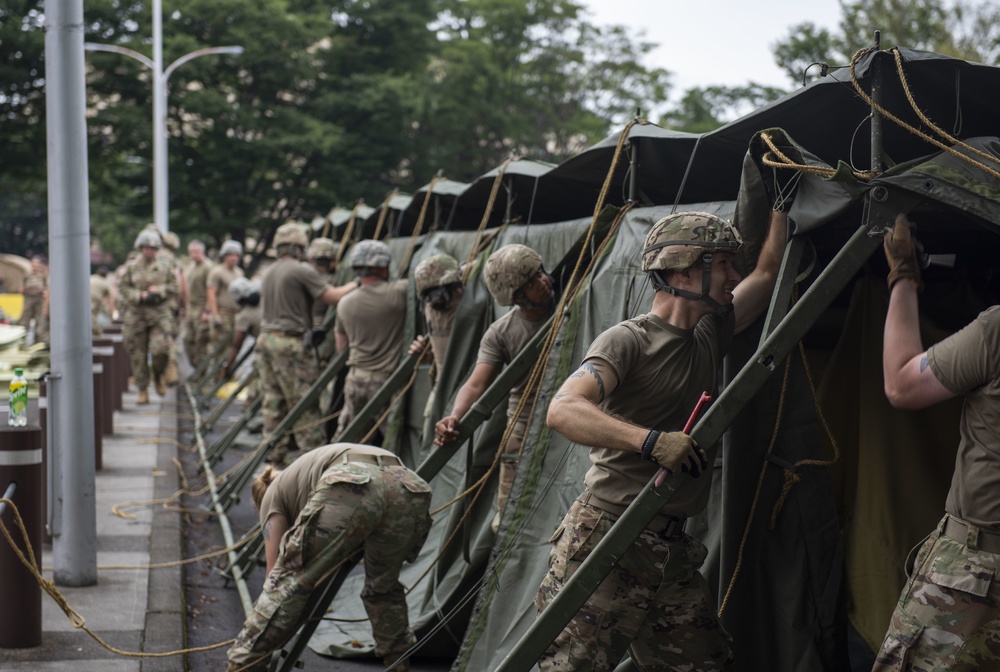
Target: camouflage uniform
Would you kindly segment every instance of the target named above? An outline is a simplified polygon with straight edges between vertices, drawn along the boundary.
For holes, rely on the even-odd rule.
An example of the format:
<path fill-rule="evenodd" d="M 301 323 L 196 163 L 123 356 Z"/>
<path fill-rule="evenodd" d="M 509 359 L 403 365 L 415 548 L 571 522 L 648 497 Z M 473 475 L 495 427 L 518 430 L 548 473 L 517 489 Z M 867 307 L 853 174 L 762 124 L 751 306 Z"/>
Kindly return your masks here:
<path fill-rule="evenodd" d="M 352 444 L 335 444 L 319 448 L 301 457 L 267 488 L 291 488 L 298 480 L 289 471 L 308 469 L 326 459 L 334 463 L 322 471 L 310 497 L 282 539 L 280 553 L 251 614 L 228 653 L 230 671 L 248 666 L 249 671 L 266 670 L 271 653 L 283 645 L 296 632 L 307 610 L 311 596 L 335 567 L 363 548 L 366 579 L 361 596 L 372 625 L 376 654 L 390 663 L 407 651 L 416 641 L 409 624 L 405 593 L 398 579 L 403 563 L 415 560 L 430 528 L 430 487 L 415 473 L 400 465 L 398 459 L 386 450 Z M 410 668 L 404 661 L 395 668 L 404 671 Z"/>
<path fill-rule="evenodd" d="M 108 300 L 112 295 L 111 285 L 107 278 L 95 273 L 90 278 L 90 291 L 92 322 L 92 334 L 95 338 L 101 335 L 104 326 L 111 325 L 111 316 L 108 312 Z"/>
<path fill-rule="evenodd" d="M 124 330 L 124 344 L 130 355 L 132 374 L 140 391 L 148 387 L 150 379 L 147 357 L 152 357 L 152 368 L 155 376 L 162 376 L 168 363 L 172 342 L 173 318 L 170 311 L 171 300 L 175 300 L 178 293 L 177 278 L 173 267 L 158 257 L 150 262 L 140 255 L 127 264 L 119 286 L 119 295 L 128 307 L 125 317 Z M 159 299 L 141 301 L 140 294 L 153 285 L 159 289 Z"/>
<path fill-rule="evenodd" d="M 255 347 L 255 359 L 259 374 L 263 400 L 262 411 L 265 434 L 270 434 L 290 410 L 293 405 L 306 394 L 318 376 L 317 364 L 314 353 L 305 347 L 301 336 L 272 331 L 262 331 Z M 313 404 L 303 412 L 296 423 L 296 427 L 305 427 L 294 432 L 297 446 L 302 450 L 309 450 L 326 443 L 326 431 L 320 420 L 319 405 Z M 273 460 L 280 463 L 288 449 L 285 440 L 279 446 L 275 446 Z"/>
<path fill-rule="evenodd" d="M 44 269 L 37 273 L 33 272 L 24 278 L 22 284 L 22 292 L 24 301 L 21 315 L 18 321 L 18 325 L 29 327 L 33 319 L 35 321 L 34 334 L 35 342 L 49 342 L 49 318 L 46 313 L 45 300 L 45 295 L 49 287 L 48 273 Z"/>
<path fill-rule="evenodd" d="M 210 331 L 208 322 L 205 316 L 206 300 L 206 288 L 207 278 L 214 265 L 210 260 L 205 259 L 198 263 L 191 263 L 186 270 L 186 274 L 188 289 L 188 302 L 185 313 L 183 342 L 186 355 L 192 366 L 197 367 L 207 353 Z"/>

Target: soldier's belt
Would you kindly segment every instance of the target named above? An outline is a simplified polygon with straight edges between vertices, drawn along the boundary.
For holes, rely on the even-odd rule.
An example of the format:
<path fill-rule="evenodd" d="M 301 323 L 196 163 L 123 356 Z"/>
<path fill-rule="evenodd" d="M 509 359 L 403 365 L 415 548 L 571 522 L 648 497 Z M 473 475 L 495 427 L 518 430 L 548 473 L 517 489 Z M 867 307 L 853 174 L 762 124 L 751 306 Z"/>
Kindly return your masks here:
<path fill-rule="evenodd" d="M 941 532 L 947 537 L 962 544 L 967 544 L 969 535 L 969 525 L 963 521 L 949 515 Z M 980 528 L 976 542 L 976 547 L 980 550 L 991 553 L 1000 554 L 1000 533 L 986 529 Z"/>
<path fill-rule="evenodd" d="M 393 466 L 402 466 L 401 462 L 396 456 L 388 455 L 352 454 L 345 454 L 342 461 L 346 464 L 351 462 L 358 463 L 374 464 L 380 467 Z"/>
<path fill-rule="evenodd" d="M 680 536 L 683 532 L 686 516 L 678 515 L 657 514 L 647 526 L 646 530 L 651 532 L 664 539 Z M 615 521 L 621 514 L 614 511 L 611 506 L 606 506 L 604 502 L 597 497 L 588 489 L 576 500 L 583 504 L 603 510 Z"/>

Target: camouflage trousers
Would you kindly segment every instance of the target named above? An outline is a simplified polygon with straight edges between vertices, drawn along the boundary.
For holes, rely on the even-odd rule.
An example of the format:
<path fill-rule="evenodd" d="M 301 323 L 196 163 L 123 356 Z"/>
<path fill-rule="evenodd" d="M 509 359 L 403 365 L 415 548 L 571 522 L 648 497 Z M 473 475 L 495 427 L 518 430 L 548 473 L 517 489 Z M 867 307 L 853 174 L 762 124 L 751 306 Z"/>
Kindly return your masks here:
<path fill-rule="evenodd" d="M 491 524 L 494 534 L 498 531 L 502 515 L 510 495 L 517 471 L 527 426 L 526 421 L 518 420 L 514 425 L 506 445 L 503 448 L 500 456 L 498 489 L 497 494 L 497 511 Z"/>
<path fill-rule="evenodd" d="M 685 534 L 664 538 L 650 531 L 645 531 L 544 653 L 538 664 L 540 671 L 609 671 L 615 669 L 627 651 L 639 669 L 645 672 L 676 670 L 695 672 L 723 670 L 732 660 L 729 636 L 719 622 L 707 583 L 698 570 L 708 552 L 701 542 Z M 540 612 L 549 603 L 611 528 L 617 517 L 599 508 L 576 500 L 551 539 L 554 545 L 549 557 L 549 568 L 535 599 L 535 606 Z"/>
<path fill-rule="evenodd" d="M 381 372 L 372 372 L 351 368 L 345 379 L 344 386 L 344 403 L 338 419 L 337 435 L 340 435 L 388 379 L 389 375 Z M 384 437 L 389 423 L 385 420 L 379 424 L 379 430 Z M 384 412 L 385 408 L 378 410 L 375 420 Z M 367 433 L 374 424 L 370 424 L 362 430 Z M 356 439 L 361 443 L 362 435 Z"/>
<path fill-rule="evenodd" d="M 263 425 L 265 436 L 269 436 L 288 413 L 308 391 L 319 375 L 315 358 L 304 346 L 301 337 L 291 336 L 276 332 L 262 332 L 255 347 L 255 359 L 261 384 Z M 320 420 L 318 401 L 306 409 L 295 423 L 295 427 L 304 427 L 293 431 L 299 450 L 307 451 L 326 444 L 326 432 Z M 281 461 L 287 452 L 287 434 L 275 448 L 274 461 Z"/>
<path fill-rule="evenodd" d="M 205 348 L 206 355 L 210 355 L 223 342 L 228 344 L 231 340 L 235 321 L 235 313 L 230 313 L 220 310 L 219 316 L 220 320 L 216 323 L 209 323 L 207 327 L 208 331 L 206 349 Z"/>
<path fill-rule="evenodd" d="M 327 468 L 308 502 L 282 540 L 278 557 L 251 614 L 228 653 L 230 669 L 265 670 L 271 653 L 290 639 L 313 606 L 309 599 L 337 566 L 359 550 L 364 552 L 365 582 L 361 597 L 372 625 L 376 656 L 394 658 L 408 650 L 416 640 L 410 628 L 404 589 L 399 580 L 402 563 L 415 560 L 430 528 L 429 508 L 431 492 L 426 482 L 405 467 L 351 462 Z"/>
<path fill-rule="evenodd" d="M 35 320 L 34 333 L 34 342 L 49 342 L 49 319 L 47 315 L 44 315 L 44 300 L 42 295 L 25 295 L 22 312 L 17 324 L 28 328 L 32 320 Z"/>
<path fill-rule="evenodd" d="M 908 558 L 907 569 L 908 579 L 890 621 L 889 627 L 872 672 L 903 671 L 926 672 L 941 670 L 968 672 L 1000 669 L 1000 584 L 993 577 L 1000 572 L 1000 554 L 979 550 L 980 541 L 985 535 L 977 526 L 969 525 L 964 540 L 951 539 L 942 532 L 950 516 L 945 516 L 937 528 Z"/>
<path fill-rule="evenodd" d="M 124 345 L 129 354 L 132 375 L 138 389 L 143 390 L 149 386 L 150 372 L 147 360 L 151 358 L 153 374 L 159 376 L 164 373 L 170 354 L 172 345 L 169 313 L 162 307 L 146 307 L 136 306 L 129 309 L 123 328 L 123 337 Z"/>
<path fill-rule="evenodd" d="M 183 345 L 185 353 L 192 367 L 197 368 L 208 353 L 209 333 L 209 324 L 201 319 L 202 306 L 190 306 L 183 322 Z"/>

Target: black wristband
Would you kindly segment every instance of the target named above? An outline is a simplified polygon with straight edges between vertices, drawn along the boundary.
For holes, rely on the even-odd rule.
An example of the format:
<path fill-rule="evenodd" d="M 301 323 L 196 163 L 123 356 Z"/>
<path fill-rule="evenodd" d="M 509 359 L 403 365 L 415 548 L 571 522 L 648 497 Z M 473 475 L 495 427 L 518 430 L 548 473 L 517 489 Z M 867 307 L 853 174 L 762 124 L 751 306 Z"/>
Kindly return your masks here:
<path fill-rule="evenodd" d="M 661 433 L 660 431 L 654 429 L 650 431 L 642 445 L 641 453 L 641 457 L 646 460 L 655 461 L 652 456 L 652 451 Z"/>

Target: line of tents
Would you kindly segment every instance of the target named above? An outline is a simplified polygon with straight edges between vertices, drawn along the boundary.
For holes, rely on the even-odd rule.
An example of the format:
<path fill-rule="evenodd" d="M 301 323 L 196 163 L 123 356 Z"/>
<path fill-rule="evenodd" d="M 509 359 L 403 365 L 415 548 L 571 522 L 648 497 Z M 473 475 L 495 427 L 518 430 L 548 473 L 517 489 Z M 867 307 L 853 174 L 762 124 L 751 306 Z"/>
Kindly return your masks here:
<path fill-rule="evenodd" d="M 765 231 L 769 203 L 762 197 L 760 132 L 768 129 L 805 169 L 789 216 L 793 229 L 771 313 L 756 329 L 741 334 L 725 366 L 722 395 L 693 430 L 696 437 L 722 440 L 709 507 L 686 526 L 711 549 L 703 570 L 724 609 L 722 621 L 733 636 L 737 670 L 838 670 L 863 667 L 870 650 L 878 647 L 904 578 L 903 559 L 942 515 L 957 441 L 958 402 L 915 414 L 892 410 L 881 393 L 881 332 L 887 300 L 880 237 L 897 212 L 909 211 L 928 252 L 956 254 L 954 267 L 928 268 L 921 306 L 926 322 L 925 345 L 956 330 L 996 299 L 995 274 L 1000 208 L 1000 69 L 900 48 L 900 69 L 890 52 L 869 52 L 853 69 L 862 91 L 875 91 L 878 104 L 910 129 L 884 118 L 881 133 L 871 134 L 872 107 L 852 84 L 849 70 L 835 72 L 707 135 L 682 134 L 639 122 L 557 166 L 513 160 L 467 185 L 436 179 L 412 196 L 394 195 L 378 208 L 335 210 L 312 225 L 315 232 L 350 240 L 388 234 L 396 273 L 437 252 L 475 259 L 429 415 L 442 418 L 474 363 L 480 335 L 503 310 L 494 304 L 478 276 L 483 258 L 501 245 L 518 241 L 539 250 L 569 301 L 543 345 L 541 338 L 516 365 L 518 375 L 532 371 L 540 390 L 511 499 L 496 535 L 489 528 L 495 505 L 495 474 L 474 495 L 459 496 L 490 473 L 505 423 L 502 388 L 475 410 L 472 437 L 444 451 L 421 441 L 430 382 L 423 365 L 405 395 L 394 400 L 386 444 L 429 479 L 434 489 L 433 509 L 445 505 L 418 560 L 404 571 L 412 622 L 424 643 L 419 654 L 455 658 L 454 670 L 530 669 L 532 663 L 503 663 L 536 621 L 533 597 L 546 569 L 550 535 L 582 487 L 588 452 L 545 427 L 544 405 L 603 329 L 648 310 L 653 294 L 639 268 L 639 250 L 652 223 L 675 210 L 702 210 L 735 220 L 746 240 L 743 269 L 750 268 Z M 308 644 L 320 654 L 345 657 L 369 654 L 373 644 L 357 597 L 361 578 L 350 576 Z M 423 332 L 420 306 L 410 297 L 407 336 Z M 495 191 L 485 236 L 476 233 Z M 885 170 L 860 179 L 873 157 Z M 617 524 L 628 535 L 628 515 L 645 507 L 639 502 Z"/>

